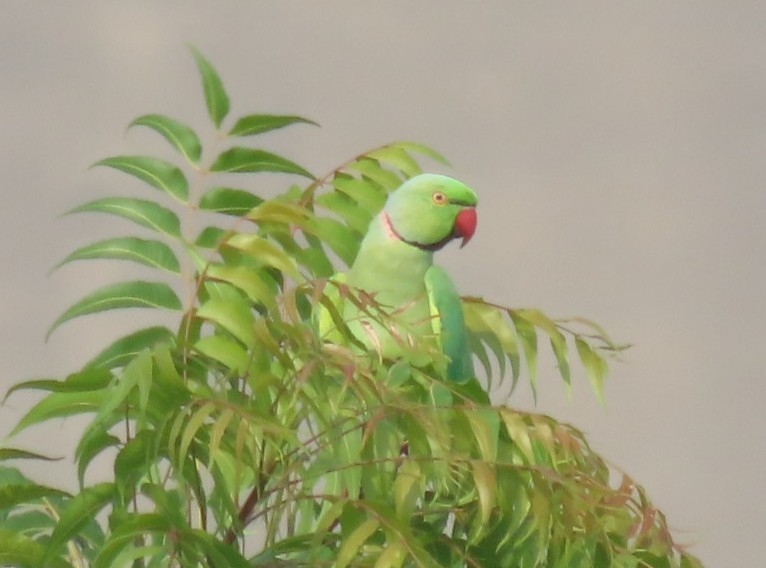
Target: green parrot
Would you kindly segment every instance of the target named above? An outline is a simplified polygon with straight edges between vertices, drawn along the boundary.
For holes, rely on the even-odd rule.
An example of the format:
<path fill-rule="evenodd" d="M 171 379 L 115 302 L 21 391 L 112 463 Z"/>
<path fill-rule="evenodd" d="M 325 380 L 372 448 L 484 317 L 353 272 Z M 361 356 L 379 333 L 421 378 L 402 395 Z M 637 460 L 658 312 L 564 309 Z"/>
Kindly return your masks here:
<path fill-rule="evenodd" d="M 376 350 L 384 357 L 394 358 L 402 355 L 402 344 L 409 336 L 422 338 L 431 336 L 447 357 L 446 378 L 460 383 L 473 377 L 473 367 L 467 341 L 460 296 L 446 271 L 433 263 L 433 254 L 454 239 L 461 238 L 463 247 L 474 234 L 477 222 L 476 207 L 478 200 L 473 190 L 461 182 L 448 176 L 433 174 L 421 174 L 410 179 L 389 195 L 382 211 L 372 220 L 355 259 L 348 272 L 336 279 L 370 294 L 391 316 L 385 325 L 367 316 L 350 302 L 344 302 L 343 315 L 353 334 L 370 349 Z"/>

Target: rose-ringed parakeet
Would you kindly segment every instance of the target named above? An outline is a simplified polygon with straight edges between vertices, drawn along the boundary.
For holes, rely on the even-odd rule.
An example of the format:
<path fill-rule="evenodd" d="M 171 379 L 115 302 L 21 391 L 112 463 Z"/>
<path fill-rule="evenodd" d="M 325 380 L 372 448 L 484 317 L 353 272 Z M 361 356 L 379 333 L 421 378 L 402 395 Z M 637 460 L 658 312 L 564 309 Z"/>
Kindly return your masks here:
<path fill-rule="evenodd" d="M 372 221 L 350 270 L 339 278 L 349 286 L 369 293 L 392 317 L 382 324 L 366 315 L 349 301 L 344 304 L 343 315 L 354 335 L 370 348 L 378 351 L 385 357 L 398 357 L 402 351 L 402 343 L 408 337 L 433 337 L 447 358 L 446 376 L 449 380 L 461 382 L 473 377 L 473 368 L 467 342 L 460 297 L 449 275 L 440 267 L 433 264 L 433 254 L 453 239 L 462 238 L 462 245 L 466 244 L 475 232 L 477 196 L 468 186 L 448 176 L 432 174 L 421 174 L 410 179 L 389 195 L 383 209 Z"/>

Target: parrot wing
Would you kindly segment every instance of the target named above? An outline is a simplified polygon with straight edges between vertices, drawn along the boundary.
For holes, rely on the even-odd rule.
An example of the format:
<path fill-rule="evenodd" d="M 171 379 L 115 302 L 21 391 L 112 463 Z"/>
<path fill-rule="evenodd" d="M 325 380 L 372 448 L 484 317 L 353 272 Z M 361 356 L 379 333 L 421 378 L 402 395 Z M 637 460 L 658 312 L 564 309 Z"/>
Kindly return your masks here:
<path fill-rule="evenodd" d="M 474 377 L 473 363 L 468 345 L 468 338 L 463 315 L 461 298 L 452 280 L 446 271 L 437 265 L 433 265 L 426 271 L 425 282 L 433 318 L 432 323 L 436 336 L 439 337 L 443 353 L 449 358 L 446 377 L 449 381 L 464 382 Z"/>

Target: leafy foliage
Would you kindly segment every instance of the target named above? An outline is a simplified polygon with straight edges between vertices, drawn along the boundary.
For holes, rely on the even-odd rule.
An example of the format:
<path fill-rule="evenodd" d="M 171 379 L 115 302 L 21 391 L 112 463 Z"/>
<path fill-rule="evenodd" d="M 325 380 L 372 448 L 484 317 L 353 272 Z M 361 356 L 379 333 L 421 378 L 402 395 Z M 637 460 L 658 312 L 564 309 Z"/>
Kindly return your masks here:
<path fill-rule="evenodd" d="M 107 196 L 72 210 L 122 216 L 149 230 L 148 238 L 121 235 L 83 246 L 62 261 L 118 258 L 157 268 L 160 280 L 116 282 L 86 295 L 55 320 L 51 332 L 70 319 L 110 309 L 144 306 L 178 311 L 178 328 L 146 327 L 114 341 L 78 371 L 61 380 L 34 380 L 18 384 L 9 391 L 37 389 L 45 394 L 20 421 L 14 432 L 61 416 L 91 415 L 75 452 L 80 488 L 74 495 L 34 483 L 11 466 L 0 467 L 0 564 L 20 566 L 503 566 L 700 566 L 698 561 L 673 542 L 665 520 L 631 478 L 612 469 L 591 449 L 581 432 L 550 417 L 492 404 L 487 393 L 495 381 L 517 383 L 524 374 L 535 389 L 540 338 L 548 341 L 564 384 L 571 383 L 574 352 L 600 398 L 609 354 L 620 350 L 599 326 L 585 319 L 557 321 L 534 309 L 513 309 L 466 297 L 464 307 L 474 353 L 484 376 L 463 386 L 443 381 L 437 371 L 440 355 L 426 342 L 413 340 L 400 360 L 390 361 L 361 349 L 332 302 L 339 294 L 384 323 L 388 312 L 371 298 L 332 279 L 338 265 L 352 262 L 368 224 L 393 189 L 420 170 L 420 159 L 444 160 L 428 146 L 400 141 L 364 153 L 318 178 L 290 159 L 243 144 L 243 139 L 290 126 L 315 123 L 300 116 L 249 114 L 226 126 L 230 100 L 214 67 L 195 50 L 208 116 L 228 146 L 205 162 L 199 138 L 191 127 L 165 115 L 147 113 L 130 123 L 156 131 L 179 154 L 178 164 L 147 156 L 116 156 L 97 161 L 162 191 L 157 200 Z M 285 191 L 269 197 L 256 191 L 259 172 L 279 172 L 288 178 Z M 89 484 L 88 471 L 95 458 L 113 455 L 114 479 Z M 218 223 L 195 234 L 179 221 L 199 209 L 218 214 Z M 317 310 L 328 312 L 342 341 L 329 342 L 317 334 Z M 5 447 L 0 460 L 46 459 L 31 452 Z"/>

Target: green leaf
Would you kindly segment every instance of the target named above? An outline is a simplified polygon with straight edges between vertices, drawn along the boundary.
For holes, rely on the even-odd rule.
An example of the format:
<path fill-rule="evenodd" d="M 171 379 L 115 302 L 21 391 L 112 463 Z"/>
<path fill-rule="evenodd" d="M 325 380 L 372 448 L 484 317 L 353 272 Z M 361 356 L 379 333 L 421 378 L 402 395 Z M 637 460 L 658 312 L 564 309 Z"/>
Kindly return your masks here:
<path fill-rule="evenodd" d="M 300 265 L 305 267 L 308 270 L 316 277 L 329 277 L 336 272 L 335 268 L 325 252 L 319 240 L 314 236 L 308 233 L 304 234 L 309 245 L 302 249 L 288 233 L 284 232 L 282 233 L 276 233 L 272 236 L 282 246 L 286 253 Z"/>
<path fill-rule="evenodd" d="M 138 546 L 138 542 L 143 542 L 141 538 L 137 538 L 132 542 L 125 542 L 126 546 L 111 560 L 110 567 L 131 567 L 135 568 L 145 566 L 150 566 L 154 567 L 160 565 L 158 560 L 167 557 L 167 546 L 163 544 L 144 546 Z M 143 562 L 138 559 L 143 559 Z"/>
<path fill-rule="evenodd" d="M 93 568 L 113 568 L 115 559 L 122 551 L 131 546 L 145 535 L 153 533 L 165 534 L 173 528 L 168 517 L 157 513 L 147 513 L 141 514 L 133 513 L 116 525 L 104 545 L 100 548 L 93 564 Z"/>
<path fill-rule="evenodd" d="M 122 406 L 136 386 L 142 391 L 143 397 L 138 409 L 141 414 L 145 409 L 148 390 L 145 386 L 151 380 L 152 372 L 152 360 L 148 351 L 141 351 L 123 370 L 115 384 L 114 388 L 111 388 L 94 421 L 108 424 L 107 418 L 118 408 Z"/>
<path fill-rule="evenodd" d="M 318 126 L 317 122 L 298 116 L 288 115 L 254 114 L 244 116 L 240 118 L 229 132 L 229 136 L 250 136 L 259 134 L 284 127 L 292 124 L 301 123 Z"/>
<path fill-rule="evenodd" d="M 114 459 L 114 477 L 117 491 L 122 495 L 130 496 L 134 491 L 136 486 L 142 478 L 149 476 L 158 447 L 157 431 L 146 429 L 140 431 L 122 446 Z"/>
<path fill-rule="evenodd" d="M 386 192 L 392 191 L 399 187 L 403 181 L 401 176 L 390 170 L 383 168 L 379 161 L 365 156 L 349 164 L 349 168 L 359 171 L 365 177 L 380 185 Z"/>
<path fill-rule="evenodd" d="M 32 425 L 37 424 L 52 418 L 61 417 L 98 411 L 106 397 L 106 393 L 103 389 L 94 391 L 51 393 L 33 406 L 19 421 L 10 433 L 14 435 Z"/>
<path fill-rule="evenodd" d="M 30 451 L 14 448 L 9 448 L 0 448 L 0 461 L 20 459 L 30 459 L 50 461 L 58 461 L 63 458 L 52 457 Z M 2 488 L 1 484 L 0 488 Z"/>
<path fill-rule="evenodd" d="M 323 241 L 327 245 L 349 266 L 353 263 L 363 236 L 356 233 L 343 224 L 331 218 L 315 218 L 308 229 Z"/>
<path fill-rule="evenodd" d="M 390 145 L 375 150 L 367 154 L 368 157 L 375 159 L 388 164 L 398 169 L 408 177 L 412 177 L 418 174 L 422 171 L 418 164 L 409 154 L 406 150 L 399 146 L 395 145 Z"/>
<path fill-rule="evenodd" d="M 194 242 L 198 247 L 207 248 L 214 248 L 218 246 L 222 239 L 224 239 L 228 233 L 227 231 L 215 226 L 208 226 L 201 230 Z"/>
<path fill-rule="evenodd" d="M 319 516 L 313 529 L 311 537 L 313 541 L 312 546 L 317 546 L 331 527 L 337 523 L 346 505 L 346 501 L 341 499 L 333 502 L 327 502 L 323 513 Z M 308 474 L 304 479 L 309 478 Z M 314 461 L 314 466 L 318 463 Z"/>
<path fill-rule="evenodd" d="M 173 344 L 175 335 L 168 329 L 160 325 L 142 329 L 118 339 L 98 354 L 86 364 L 85 368 L 98 368 L 111 369 L 123 366 L 130 362 L 138 353 L 145 349 L 150 348 L 161 342 Z"/>
<path fill-rule="evenodd" d="M 490 348 L 497 359 L 500 367 L 500 371 L 504 374 L 505 366 L 504 356 L 510 361 L 512 372 L 512 387 L 515 387 L 519 372 L 520 361 L 516 329 L 511 324 L 504 316 L 505 311 L 485 303 L 481 299 L 471 298 L 463 302 L 464 313 L 466 317 L 466 324 L 472 332 L 476 334 L 476 339 L 479 344 L 483 342 Z M 477 345 L 481 349 L 482 345 Z"/>
<path fill-rule="evenodd" d="M 189 448 L 197 436 L 198 432 L 208 420 L 212 414 L 220 412 L 219 405 L 212 401 L 208 401 L 202 403 L 189 417 L 185 424 L 180 441 L 174 440 L 173 445 L 175 446 L 177 441 L 178 463 L 181 464 L 189 457 Z"/>
<path fill-rule="evenodd" d="M 180 266 L 178 260 L 170 247 L 161 241 L 142 239 L 135 237 L 121 237 L 102 240 L 80 248 L 71 253 L 53 269 L 76 260 L 105 259 L 130 260 L 154 268 L 158 268 L 173 273 L 180 273 Z"/>
<path fill-rule="evenodd" d="M 451 389 L 439 382 L 433 382 L 429 388 L 429 395 L 431 403 L 436 407 L 446 407 L 452 405 L 454 401 Z"/>
<path fill-rule="evenodd" d="M 378 557 L 375 564 L 375 568 L 399 568 L 403 566 L 408 554 L 408 544 L 402 540 L 398 539 L 393 541 L 387 540 L 386 544 L 381 553 Z M 446 566 L 446 563 L 440 563 L 439 566 Z"/>
<path fill-rule="evenodd" d="M 513 311 L 508 311 L 516 329 L 517 335 L 522 345 L 526 361 L 529 378 L 533 393 L 536 397 L 537 373 L 537 334 L 533 324 Z"/>
<path fill-rule="evenodd" d="M 255 234 L 238 233 L 225 241 L 225 245 L 247 253 L 253 257 L 260 264 L 270 266 L 296 279 L 300 278 L 300 274 L 292 258 L 272 242 Z"/>
<path fill-rule="evenodd" d="M 227 282 L 235 286 L 246 293 L 247 295 L 254 303 L 261 304 L 269 308 L 275 307 L 275 291 L 269 286 L 267 281 L 255 269 L 245 266 L 210 265 L 208 269 L 207 276 L 211 279 Z"/>
<path fill-rule="evenodd" d="M 488 461 L 494 461 L 497 457 L 497 451 L 498 437 L 500 425 L 500 418 L 494 410 L 472 409 L 462 411 L 474 436 L 479 453 L 479 457 L 483 460 Z"/>
<path fill-rule="evenodd" d="M 575 340 L 576 347 L 581 361 L 591 382 L 597 397 L 602 404 L 604 404 L 603 389 L 603 384 L 607 371 L 607 364 L 585 341 L 577 337 Z"/>
<path fill-rule="evenodd" d="M 37 389 L 52 392 L 82 392 L 95 390 L 99 390 L 108 386 L 112 379 L 111 373 L 105 370 L 92 370 L 87 369 L 70 375 L 64 381 L 48 379 L 35 379 L 18 383 L 9 388 L 5 398 L 7 399 L 13 392 L 20 390 L 24 390 Z"/>
<path fill-rule="evenodd" d="M 261 204 L 263 199 L 246 190 L 224 187 L 212 187 L 201 197 L 199 205 L 200 209 L 215 211 L 221 213 L 230 215 L 241 216 L 247 213 L 253 208 Z"/>
<path fill-rule="evenodd" d="M 36 541 L 28 537 L 13 531 L 4 528 L 0 528 L 0 566 L 12 566 L 22 568 L 38 568 L 43 565 L 44 549 L 42 545 Z M 65 568 L 71 565 L 58 558 L 54 558 L 49 560 L 46 567 L 57 568 Z"/>
<path fill-rule="evenodd" d="M 46 558 L 51 558 L 68 541 L 78 536 L 78 532 L 89 522 L 94 518 L 99 511 L 110 503 L 114 494 L 114 485 L 110 483 L 101 483 L 83 489 L 67 503 L 52 534 L 51 534 L 46 552 Z"/>
<path fill-rule="evenodd" d="M 152 201 L 140 199 L 119 197 L 108 197 L 88 202 L 71 210 L 67 214 L 83 212 L 99 212 L 111 214 L 123 217 L 143 226 L 176 238 L 180 237 L 180 222 L 176 214 L 170 210 Z"/>
<path fill-rule="evenodd" d="M 479 498 L 481 524 L 486 525 L 489 521 L 496 502 L 496 476 L 494 468 L 488 462 L 475 460 L 471 462 L 474 480 Z"/>
<path fill-rule="evenodd" d="M 169 345 L 159 345 L 153 349 L 153 369 L 151 397 L 151 411 L 163 415 L 173 412 L 187 404 L 192 395 L 189 387 L 191 383 L 187 378 L 182 378 L 173 359 L 175 349 L 172 353 Z"/>
<path fill-rule="evenodd" d="M 81 436 L 75 451 L 75 458 L 77 462 L 78 483 L 84 486 L 84 476 L 88 466 L 95 457 L 108 448 L 117 446 L 122 442 L 119 438 L 109 433 L 106 426 L 99 424 L 91 423 L 91 425 Z"/>
<path fill-rule="evenodd" d="M 80 316 L 97 313 L 113 309 L 130 308 L 162 308 L 174 310 L 180 310 L 182 306 L 180 301 L 175 293 L 167 284 L 159 282 L 133 281 L 112 284 L 102 287 L 91 293 L 70 307 L 62 314 L 56 320 L 49 329 L 46 338 L 59 326 L 63 323 Z"/>
<path fill-rule="evenodd" d="M 570 376 L 570 370 L 567 357 L 567 346 L 565 338 L 557 327 L 555 322 L 549 318 L 539 310 L 535 309 L 521 309 L 516 311 L 517 315 L 539 328 L 549 335 L 553 351 L 557 361 L 560 373 L 568 387 L 571 381 Z"/>
<path fill-rule="evenodd" d="M 247 347 L 252 347 L 255 342 L 255 333 L 253 327 L 253 316 L 249 308 L 244 302 L 238 303 L 229 300 L 215 299 L 215 298 L 206 302 L 198 309 L 197 316 L 203 319 L 215 322 L 238 339 Z"/>
<path fill-rule="evenodd" d="M 229 99 L 222 82 L 216 70 L 202 54 L 195 48 L 191 47 L 192 53 L 195 59 L 202 80 L 204 96 L 209 116 L 216 128 L 220 128 L 222 122 L 229 112 Z"/>
<path fill-rule="evenodd" d="M 37 500 L 43 497 L 48 497 L 56 495 L 67 495 L 66 492 L 43 485 L 38 485 L 35 483 L 3 483 L 0 487 L 0 509 L 9 509 L 23 503 L 29 503 Z"/>
<path fill-rule="evenodd" d="M 263 150 L 241 147 L 233 147 L 221 153 L 210 167 L 210 171 L 217 172 L 248 173 L 263 172 L 278 172 L 295 174 L 314 179 L 312 174 L 297 164 L 287 159 Z"/>
<path fill-rule="evenodd" d="M 184 158 L 193 164 L 197 164 L 200 160 L 202 148 L 198 137 L 192 128 L 184 124 L 166 116 L 158 114 L 146 114 L 137 118 L 130 123 L 129 128 L 135 126 L 145 126 L 157 132 L 161 135 L 184 156 Z"/>
<path fill-rule="evenodd" d="M 66 492 L 53 488 L 31 483 L 3 483 L 0 487 L 0 509 L 8 509 L 23 503 L 29 503 L 44 497 L 67 495 Z"/>
<path fill-rule="evenodd" d="M 34 482 L 30 480 L 21 473 L 18 468 L 5 466 L 0 466 L 0 485 L 7 484 L 34 484 Z"/>
<path fill-rule="evenodd" d="M 347 225 L 352 229 L 362 234 L 366 233 L 372 218 L 370 211 L 358 205 L 356 201 L 344 193 L 336 190 L 324 193 L 318 196 L 315 201 L 316 203 L 340 216 Z"/>
<path fill-rule="evenodd" d="M 562 334 L 558 334 L 550 336 L 551 345 L 556 359 L 560 374 L 568 388 L 571 387 L 571 374 L 568 359 L 568 350 L 566 340 Z"/>
<path fill-rule="evenodd" d="M 410 152 L 418 153 L 448 166 L 449 161 L 441 154 L 428 146 L 421 143 L 410 141 L 400 141 L 393 144 L 392 146 L 398 147 Z"/>
<path fill-rule="evenodd" d="M 312 217 L 310 212 L 301 206 L 292 203 L 275 200 L 267 200 L 249 212 L 246 217 L 258 223 L 278 223 L 303 227 L 307 225 Z"/>
<path fill-rule="evenodd" d="M 245 373 L 250 362 L 250 355 L 238 344 L 220 335 L 211 335 L 203 337 L 194 344 L 194 349 L 203 354 L 223 364 L 230 369 L 237 373 L 241 374 Z"/>
<path fill-rule="evenodd" d="M 535 456 L 530 437 L 531 428 L 525 421 L 523 416 L 518 412 L 505 407 L 500 410 L 500 415 L 506 428 L 508 434 L 514 444 L 528 464 L 535 464 Z"/>
<path fill-rule="evenodd" d="M 12 515 L 7 515 L 0 524 L 4 528 L 17 533 L 33 536 L 39 541 L 43 540 L 43 536 L 51 533 L 56 521 L 43 511 L 43 507 L 46 503 L 38 503 L 40 504 L 22 505 L 15 510 Z M 52 496 L 48 498 L 48 503 L 56 504 L 63 502 L 63 498 L 56 496 Z M 0 566 L 7 566 L 4 564 L 0 564 Z"/>
<path fill-rule="evenodd" d="M 338 568 L 344 568 L 350 564 L 359 551 L 364 542 L 368 539 L 378 530 L 380 523 L 376 518 L 369 518 L 358 526 L 353 532 L 343 539 L 342 544 L 339 550 L 335 566 Z"/>
<path fill-rule="evenodd" d="M 477 333 L 473 331 L 469 333 L 467 338 L 470 351 L 478 360 L 491 385 L 492 371 L 492 366 L 482 337 Z M 504 354 L 500 353 L 500 356 L 495 355 L 500 365 L 500 376 L 504 377 L 504 363 L 505 361 Z M 466 326 L 470 325 L 468 322 L 468 317 L 466 317 Z M 492 347 L 494 347 L 489 342 L 485 342 Z"/>
<path fill-rule="evenodd" d="M 393 494 L 396 511 L 398 517 L 403 520 L 409 519 L 415 509 L 417 502 L 422 496 L 422 477 L 421 469 L 417 461 L 410 459 L 405 459 L 398 468 L 393 485 Z"/>
<path fill-rule="evenodd" d="M 375 214 L 383 208 L 387 198 L 387 194 L 379 189 L 376 185 L 366 180 L 354 178 L 343 174 L 337 174 L 333 181 L 333 185 L 337 191 L 340 191 L 355 201 L 370 214 Z M 397 177 L 396 186 L 401 182 Z"/>
<path fill-rule="evenodd" d="M 210 559 L 210 565 L 231 568 L 252 568 L 252 566 L 239 552 L 237 548 L 214 537 L 210 534 L 202 530 L 195 529 L 182 532 L 182 540 L 195 543 L 200 550 Z"/>
<path fill-rule="evenodd" d="M 114 168 L 134 176 L 156 188 L 165 191 L 171 196 L 180 202 L 185 204 L 188 197 L 188 183 L 182 171 L 172 163 L 157 158 L 146 156 L 117 156 L 99 160 L 94 165 L 100 165 Z"/>

